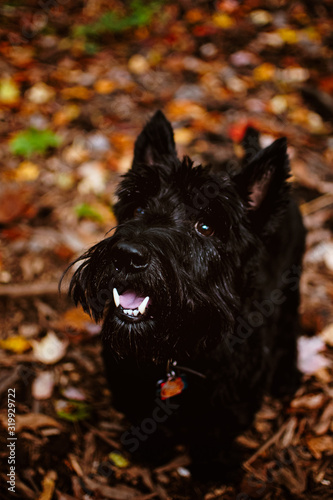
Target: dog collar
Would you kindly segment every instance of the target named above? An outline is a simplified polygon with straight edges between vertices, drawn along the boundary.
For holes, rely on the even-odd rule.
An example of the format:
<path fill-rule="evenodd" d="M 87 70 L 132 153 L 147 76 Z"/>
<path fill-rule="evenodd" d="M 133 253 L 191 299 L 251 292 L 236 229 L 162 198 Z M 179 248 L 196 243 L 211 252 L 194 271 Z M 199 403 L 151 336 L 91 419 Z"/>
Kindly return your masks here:
<path fill-rule="evenodd" d="M 181 394 L 183 390 L 187 388 L 187 382 L 186 375 L 179 372 L 181 370 L 200 377 L 206 380 L 206 376 L 192 369 L 181 366 L 179 366 L 175 360 L 168 360 L 167 364 L 166 377 L 162 379 L 157 382 L 158 390 L 159 395 L 162 400 Z"/>

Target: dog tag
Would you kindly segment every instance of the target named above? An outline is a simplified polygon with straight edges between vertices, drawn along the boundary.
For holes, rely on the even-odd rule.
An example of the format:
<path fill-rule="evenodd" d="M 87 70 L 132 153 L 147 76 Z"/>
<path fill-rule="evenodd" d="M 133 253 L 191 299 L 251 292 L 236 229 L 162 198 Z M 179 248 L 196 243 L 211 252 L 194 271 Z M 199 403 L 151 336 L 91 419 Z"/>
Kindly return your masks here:
<path fill-rule="evenodd" d="M 166 381 L 162 381 L 160 385 L 160 398 L 163 400 L 175 396 L 179 394 L 186 388 L 186 384 L 184 379 L 180 376 L 170 376 Z"/>

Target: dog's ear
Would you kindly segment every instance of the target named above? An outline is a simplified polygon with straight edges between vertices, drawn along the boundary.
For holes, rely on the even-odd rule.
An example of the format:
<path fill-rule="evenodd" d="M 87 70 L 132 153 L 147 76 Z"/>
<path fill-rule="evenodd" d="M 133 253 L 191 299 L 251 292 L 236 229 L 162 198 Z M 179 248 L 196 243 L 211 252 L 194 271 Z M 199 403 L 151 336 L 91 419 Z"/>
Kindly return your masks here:
<path fill-rule="evenodd" d="M 290 175 L 289 161 L 287 153 L 287 142 L 285 138 L 280 138 L 264 149 L 260 150 L 253 158 L 234 179 L 239 193 L 248 203 L 249 214 L 252 219 L 263 226 L 268 219 L 274 214 L 281 213 L 287 204 L 289 189 L 289 183 L 286 182 Z"/>
<path fill-rule="evenodd" d="M 150 165 L 161 162 L 166 157 L 177 158 L 174 137 L 172 126 L 161 111 L 157 111 L 141 132 L 135 143 L 134 152 L 134 157 L 132 167 L 134 167 L 139 164 L 146 164 Z"/>

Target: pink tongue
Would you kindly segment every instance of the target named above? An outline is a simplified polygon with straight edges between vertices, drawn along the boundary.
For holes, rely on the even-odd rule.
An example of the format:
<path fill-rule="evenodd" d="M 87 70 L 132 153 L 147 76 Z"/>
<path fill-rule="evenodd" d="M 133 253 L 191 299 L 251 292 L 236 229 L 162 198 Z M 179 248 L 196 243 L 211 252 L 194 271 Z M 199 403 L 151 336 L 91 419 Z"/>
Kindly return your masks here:
<path fill-rule="evenodd" d="M 120 304 L 124 309 L 136 309 L 141 304 L 145 297 L 141 297 L 136 294 L 134 290 L 128 290 L 119 296 Z"/>

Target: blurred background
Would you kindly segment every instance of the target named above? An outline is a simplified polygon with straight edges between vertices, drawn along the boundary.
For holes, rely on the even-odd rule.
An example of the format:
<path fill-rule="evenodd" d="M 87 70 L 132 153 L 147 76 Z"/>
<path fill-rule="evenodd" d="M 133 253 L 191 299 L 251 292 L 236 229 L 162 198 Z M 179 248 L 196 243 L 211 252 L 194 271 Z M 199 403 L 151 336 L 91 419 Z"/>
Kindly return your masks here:
<path fill-rule="evenodd" d="M 16 387 L 17 432 L 21 433 L 17 448 L 16 493 L 8 492 L 6 484 L 8 467 L 6 446 L 0 453 L 2 498 L 77 499 L 159 499 L 289 499 L 332 498 L 333 412 L 332 362 L 333 358 L 333 133 L 333 1 L 261 0 L 238 1 L 162 0 L 143 1 L 5 0 L 0 5 L 0 394 L 1 398 L 0 439 L 5 446 L 7 434 L 7 389 Z M 179 156 L 187 154 L 197 163 L 220 163 L 244 154 L 240 143 L 248 125 L 258 128 L 262 147 L 285 135 L 288 141 L 295 195 L 300 205 L 308 232 L 302 287 L 300 365 L 304 373 L 303 385 L 285 412 L 283 404 L 268 397 L 251 430 L 238 439 L 244 450 L 243 473 L 230 484 L 200 485 L 191 479 L 186 451 L 179 446 L 173 461 L 158 470 L 133 463 L 119 441 L 129 424 L 112 409 L 99 355 L 99 326 L 67 299 L 65 291 L 58 295 L 58 282 L 69 263 L 106 234 L 116 223 L 112 211 L 115 188 L 121 175 L 130 167 L 134 142 L 142 127 L 157 109 L 161 109 L 173 124 Z"/>

